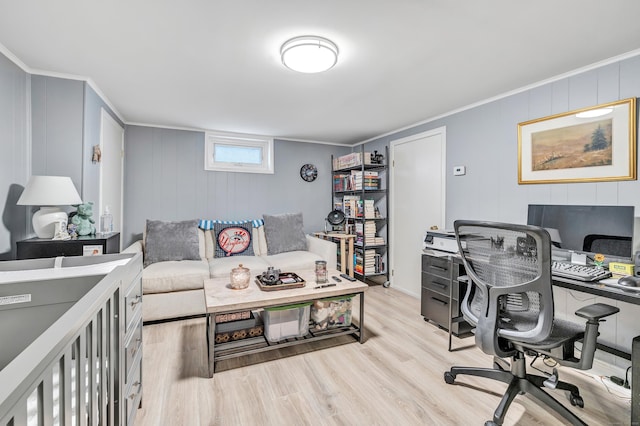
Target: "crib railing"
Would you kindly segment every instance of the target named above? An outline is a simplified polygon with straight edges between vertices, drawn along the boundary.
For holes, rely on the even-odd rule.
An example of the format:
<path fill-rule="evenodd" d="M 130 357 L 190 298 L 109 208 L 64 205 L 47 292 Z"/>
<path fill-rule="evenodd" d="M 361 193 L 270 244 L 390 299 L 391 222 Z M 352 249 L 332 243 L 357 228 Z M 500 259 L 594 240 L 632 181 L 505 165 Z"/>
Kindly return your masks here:
<path fill-rule="evenodd" d="M 123 310 L 124 297 L 123 291 L 133 280 L 140 279 L 142 264 L 140 255 L 135 255 L 126 264 L 115 268 L 100 280 L 0 372 L 0 426 L 12 426 L 27 425 L 49 426 L 124 425 L 123 409 L 123 334 L 125 330 Z M 0 346 L 11 343 L 0 341 Z"/>

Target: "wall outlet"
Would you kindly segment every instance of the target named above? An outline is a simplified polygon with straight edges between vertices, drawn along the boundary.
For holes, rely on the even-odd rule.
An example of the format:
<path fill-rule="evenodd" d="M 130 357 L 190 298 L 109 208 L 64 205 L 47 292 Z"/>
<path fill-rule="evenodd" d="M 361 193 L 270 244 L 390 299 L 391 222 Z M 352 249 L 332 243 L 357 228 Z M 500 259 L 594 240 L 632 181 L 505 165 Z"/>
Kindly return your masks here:
<path fill-rule="evenodd" d="M 461 176 L 466 174 L 466 167 L 464 166 L 454 166 L 453 171 L 453 175 L 456 176 Z"/>

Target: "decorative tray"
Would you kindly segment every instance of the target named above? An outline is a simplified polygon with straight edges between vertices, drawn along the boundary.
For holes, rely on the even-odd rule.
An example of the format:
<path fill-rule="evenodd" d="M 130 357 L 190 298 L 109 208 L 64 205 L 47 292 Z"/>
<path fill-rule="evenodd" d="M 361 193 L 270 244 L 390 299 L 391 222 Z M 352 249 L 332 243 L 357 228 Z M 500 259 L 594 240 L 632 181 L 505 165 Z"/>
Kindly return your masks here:
<path fill-rule="evenodd" d="M 256 276 L 255 282 L 261 290 L 266 291 L 271 291 L 288 289 L 304 287 L 306 283 L 301 277 L 294 273 L 286 272 L 288 273 L 279 273 L 279 280 L 274 284 L 270 284 L 264 283 L 261 276 Z"/>

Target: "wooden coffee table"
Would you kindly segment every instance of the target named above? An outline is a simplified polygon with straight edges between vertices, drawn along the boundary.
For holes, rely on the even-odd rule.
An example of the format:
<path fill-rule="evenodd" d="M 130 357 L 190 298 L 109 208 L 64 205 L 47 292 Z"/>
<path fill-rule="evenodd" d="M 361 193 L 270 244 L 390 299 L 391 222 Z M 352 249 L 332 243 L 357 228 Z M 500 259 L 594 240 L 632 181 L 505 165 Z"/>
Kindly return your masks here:
<path fill-rule="evenodd" d="M 338 270 L 328 270 L 328 276 L 338 276 L 342 281 L 336 283 L 331 277 L 328 284 L 336 284 L 335 286 L 316 288 L 315 273 L 312 269 L 303 271 L 286 271 L 296 273 L 306 281 L 305 287 L 291 289 L 271 291 L 262 291 L 252 279 L 248 288 L 241 290 L 231 290 L 229 277 L 208 279 L 204 281 L 207 327 L 206 331 L 208 355 L 208 367 L 209 377 L 213 377 L 216 361 L 267 351 L 304 343 L 346 335 L 352 335 L 359 343 L 364 343 L 364 292 L 368 289 L 368 285 L 359 281 L 350 282 L 340 277 Z M 220 343 L 215 343 L 215 334 L 216 330 L 215 315 L 218 314 L 260 309 L 267 307 L 282 306 L 332 297 L 350 295 L 359 297 L 359 320 L 357 325 L 352 322 L 351 326 L 340 327 L 319 331 L 310 330 L 308 334 L 299 338 L 287 339 L 276 343 L 268 342 L 264 336 L 254 337 L 236 341 Z"/>

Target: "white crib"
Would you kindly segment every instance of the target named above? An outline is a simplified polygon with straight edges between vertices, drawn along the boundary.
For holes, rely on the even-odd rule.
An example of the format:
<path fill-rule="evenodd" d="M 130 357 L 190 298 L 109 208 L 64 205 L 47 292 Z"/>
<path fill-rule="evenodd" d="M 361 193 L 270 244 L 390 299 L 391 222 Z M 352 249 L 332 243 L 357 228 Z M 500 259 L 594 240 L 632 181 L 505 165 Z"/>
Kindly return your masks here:
<path fill-rule="evenodd" d="M 92 257 L 76 257 L 0 262 L 0 426 L 39 425 L 46 426 L 69 425 L 119 425 L 132 424 L 142 396 L 141 371 L 142 344 L 141 289 L 142 258 L 140 254 L 118 254 Z"/>

